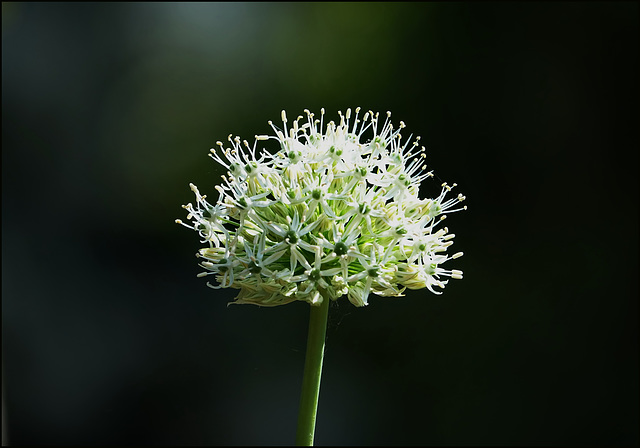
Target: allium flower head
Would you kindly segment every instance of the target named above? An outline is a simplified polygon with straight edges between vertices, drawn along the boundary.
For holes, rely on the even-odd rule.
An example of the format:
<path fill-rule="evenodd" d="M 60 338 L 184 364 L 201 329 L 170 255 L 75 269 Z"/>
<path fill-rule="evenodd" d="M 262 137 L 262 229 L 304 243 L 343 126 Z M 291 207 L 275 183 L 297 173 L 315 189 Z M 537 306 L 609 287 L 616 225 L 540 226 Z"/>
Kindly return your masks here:
<path fill-rule="evenodd" d="M 319 119 L 306 109 L 306 119 L 299 115 L 288 127 L 286 113 L 282 112 L 283 130 L 269 121 L 275 136 L 257 135 L 253 145 L 229 135 L 229 148 L 218 141 L 219 150 L 211 149 L 210 156 L 228 171 L 221 185 L 215 186 L 220 196 L 213 204 L 191 183 L 197 203 L 184 205 L 191 223 L 176 222 L 197 231 L 206 246 L 196 255 L 202 259 L 199 277 L 214 276 L 216 284 L 206 283 L 212 288 L 235 288 L 241 290 L 233 303 L 275 306 L 299 300 L 318 306 L 326 296 L 334 300 L 345 294 L 354 306 L 366 306 L 371 293 L 383 296 L 401 296 L 404 290 L 426 288 L 438 295 L 447 282 L 444 277 L 462 279 L 462 271 L 442 268 L 444 263 L 463 254 L 445 255 L 455 235 L 440 225 L 448 213 L 467 208 L 458 204 L 466 198 L 462 194 L 446 199 L 453 187 L 443 183 L 441 193 L 434 199 L 419 199 L 419 184 L 433 173 L 426 170 L 424 148 L 419 146 L 419 137 L 402 141 L 403 122 L 395 129 L 388 113 L 383 125 L 379 126 L 379 114 L 369 111 L 359 120 L 359 107 L 353 117 L 349 108 L 344 115 L 339 111 L 339 122 L 324 123 L 324 108 Z M 276 154 L 257 148 L 259 141 L 275 139 L 281 148 Z"/>

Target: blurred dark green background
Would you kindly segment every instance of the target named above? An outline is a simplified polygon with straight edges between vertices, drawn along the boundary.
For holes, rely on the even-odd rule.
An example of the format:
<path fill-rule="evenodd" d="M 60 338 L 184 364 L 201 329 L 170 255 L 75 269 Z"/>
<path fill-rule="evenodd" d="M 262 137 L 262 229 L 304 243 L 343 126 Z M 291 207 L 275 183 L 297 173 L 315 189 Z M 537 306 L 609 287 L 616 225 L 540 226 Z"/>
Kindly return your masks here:
<path fill-rule="evenodd" d="M 638 2 L 475 3 L 2 3 L 2 279 L 3 395 L 8 442 L 17 445 L 253 445 L 293 443 L 305 348 L 308 305 L 297 303 L 274 309 L 226 306 L 236 291 L 212 291 L 197 277 L 198 236 L 173 222 L 186 215 L 179 205 L 192 201 L 189 181 L 211 196 L 222 172 L 206 153 L 230 133 L 249 139 L 270 131 L 267 121 L 325 107 L 331 119 L 347 107 L 390 111 L 426 144 L 429 167 L 467 196 L 468 212 L 450 215 L 448 227 L 457 235 L 454 250 L 466 252 L 455 266 L 465 271 L 464 281 L 452 281 L 441 297 L 417 290 L 400 299 L 372 297 L 370 307 L 356 309 L 343 299 L 331 312 L 315 443 L 323 445 L 638 445 Z M 424 184 L 424 195 L 438 194 L 439 181 Z"/>

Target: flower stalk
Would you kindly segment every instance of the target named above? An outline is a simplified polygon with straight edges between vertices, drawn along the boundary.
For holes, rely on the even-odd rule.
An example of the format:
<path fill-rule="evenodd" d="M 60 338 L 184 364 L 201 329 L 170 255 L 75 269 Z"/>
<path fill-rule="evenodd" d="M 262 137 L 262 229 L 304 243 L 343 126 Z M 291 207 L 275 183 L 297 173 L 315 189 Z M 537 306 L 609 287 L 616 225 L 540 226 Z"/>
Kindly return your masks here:
<path fill-rule="evenodd" d="M 313 446 L 319 393 L 321 381 L 329 303 L 329 298 L 323 293 L 323 299 L 319 306 L 310 306 L 310 312 L 308 336 L 300 402 L 296 440 L 296 446 Z"/>

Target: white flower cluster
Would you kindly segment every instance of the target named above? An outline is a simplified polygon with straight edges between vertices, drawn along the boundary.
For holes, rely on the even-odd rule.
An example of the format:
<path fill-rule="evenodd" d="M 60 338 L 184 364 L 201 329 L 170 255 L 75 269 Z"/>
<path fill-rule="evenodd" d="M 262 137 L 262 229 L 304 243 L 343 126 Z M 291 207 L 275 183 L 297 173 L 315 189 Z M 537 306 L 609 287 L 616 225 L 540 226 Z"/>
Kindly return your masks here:
<path fill-rule="evenodd" d="M 418 148 L 419 136 L 410 147 L 410 138 L 403 144 L 400 132 L 405 123 L 394 129 L 388 111 L 386 120 L 379 131 L 379 114 L 368 111 L 360 121 L 358 108 L 353 119 L 349 108 L 344 116 L 340 111 L 340 123 L 328 122 L 324 131 L 324 108 L 319 120 L 306 109 L 306 122 L 300 115 L 287 131 L 287 115 L 282 111 L 283 132 L 270 122 L 276 136 L 257 136 L 253 148 L 245 141 L 229 136 L 230 148 L 218 142 L 220 153 L 212 148 L 210 156 L 228 170 L 222 184 L 216 187 L 220 196 L 214 205 L 191 184 L 197 203 L 184 205 L 192 224 L 176 222 L 196 231 L 207 245 L 196 254 L 204 260 L 199 265 L 206 270 L 197 276 L 215 275 L 218 285 L 206 284 L 215 289 L 229 287 L 241 289 L 234 303 L 248 303 L 264 306 L 276 306 L 299 300 L 318 306 L 326 296 L 334 300 L 345 294 L 354 306 L 366 306 L 370 292 L 382 296 L 401 296 L 404 290 L 426 288 L 437 294 L 434 286 L 443 288 L 447 282 L 441 277 L 462 278 L 462 271 L 441 268 L 446 261 L 462 256 L 461 252 L 448 257 L 445 253 L 455 235 L 437 226 L 446 218 L 444 213 L 467 209 L 457 205 L 466 198 L 460 194 L 450 199 L 444 199 L 451 188 L 445 183 L 439 196 L 434 199 L 419 199 L 418 194 L 420 182 L 433 174 L 426 171 L 424 147 Z M 257 154 L 257 141 L 276 139 L 280 146 L 279 152 L 272 154 L 263 149 Z M 373 135 L 367 143 L 362 142 L 368 129 Z"/>

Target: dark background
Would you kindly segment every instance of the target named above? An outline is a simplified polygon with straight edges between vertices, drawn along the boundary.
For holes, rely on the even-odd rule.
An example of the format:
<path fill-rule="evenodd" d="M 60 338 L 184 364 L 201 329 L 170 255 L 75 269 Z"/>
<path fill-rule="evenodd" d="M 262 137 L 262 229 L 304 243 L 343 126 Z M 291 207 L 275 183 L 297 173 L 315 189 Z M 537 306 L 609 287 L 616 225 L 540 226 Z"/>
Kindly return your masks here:
<path fill-rule="evenodd" d="M 466 273 L 463 281 L 451 281 L 442 297 L 416 290 L 399 299 L 373 297 L 366 308 L 354 308 L 344 297 L 331 311 L 315 443 L 332 445 L 638 445 L 638 2 L 471 3 L 2 3 L 2 304 L 4 437 L 12 444 L 125 445 L 254 445 L 294 443 L 309 307 L 302 302 L 272 309 L 247 306 L 226 307 L 236 290 L 212 291 L 197 277 L 198 236 L 173 222 L 186 216 L 180 205 L 194 200 L 189 181 L 214 198 L 221 170 L 206 154 L 230 133 L 249 139 L 270 131 L 267 120 L 278 121 L 283 108 L 291 117 L 325 107 L 330 118 L 348 107 L 392 112 L 427 148 L 427 162 L 444 181 L 457 182 L 470 210 L 449 216 L 448 226 L 457 236 L 452 250 L 466 252 L 455 264 Z M 438 194 L 439 181 L 424 182 L 424 195 Z"/>

